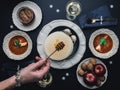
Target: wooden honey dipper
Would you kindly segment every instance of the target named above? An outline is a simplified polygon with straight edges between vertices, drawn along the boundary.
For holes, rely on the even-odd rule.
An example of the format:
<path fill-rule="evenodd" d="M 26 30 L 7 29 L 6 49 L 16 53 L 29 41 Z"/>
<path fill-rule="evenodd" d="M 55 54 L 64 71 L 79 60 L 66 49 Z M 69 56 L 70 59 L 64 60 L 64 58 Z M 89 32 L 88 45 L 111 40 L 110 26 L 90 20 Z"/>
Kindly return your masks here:
<path fill-rule="evenodd" d="M 45 87 L 49 84 L 50 84 L 52 80 L 51 81 L 52 76 L 48 73 L 46 73 L 41 81 L 42 82 L 44 82 L 40 84 L 42 84 L 41 87 Z M 51 56 L 57 51 L 59 51 L 63 49 L 65 45 L 63 42 L 64 41 L 59 42 L 55 47 L 55 50 L 44 60 L 48 60 L 50 57 Z M 48 79 L 48 77 L 49 77 L 49 78 Z"/>
<path fill-rule="evenodd" d="M 47 60 L 57 51 L 59 51 L 63 49 L 65 45 L 63 41 L 59 42 L 55 47 L 55 51 L 54 51 L 45 59 Z"/>

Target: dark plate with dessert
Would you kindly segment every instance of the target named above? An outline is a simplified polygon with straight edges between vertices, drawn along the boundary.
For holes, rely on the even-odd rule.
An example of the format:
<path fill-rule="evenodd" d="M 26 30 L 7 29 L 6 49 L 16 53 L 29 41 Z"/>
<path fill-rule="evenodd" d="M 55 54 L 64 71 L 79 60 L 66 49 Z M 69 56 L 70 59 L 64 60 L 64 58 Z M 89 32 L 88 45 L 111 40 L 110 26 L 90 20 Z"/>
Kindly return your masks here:
<path fill-rule="evenodd" d="M 64 55 L 67 53 L 69 53 L 68 57 L 67 55 L 66 58 L 62 58 L 61 60 L 64 60 L 72 58 L 77 51 L 79 44 L 79 39 L 76 33 L 75 31 L 74 33 L 74 30 L 66 26 L 59 26 L 55 28 L 49 33 L 49 35 L 48 36 L 52 34 L 56 34 L 54 33 L 58 34 L 57 37 L 59 37 L 59 38 L 55 40 L 57 40 L 55 43 L 57 43 L 58 40 L 59 39 L 60 40 L 61 39 L 62 41 L 62 37 L 64 39 L 65 38 L 64 35 L 68 38 L 65 39 L 68 40 L 64 42 L 66 42 L 66 46 L 65 45 L 66 49 Z M 68 46 L 67 44 L 68 42 L 69 44 Z M 71 40 L 70 41 L 70 42 L 67 41 Z M 70 47 L 72 48 L 67 48 Z M 68 52 L 66 51 L 69 50 Z M 54 36 L 53 38 L 55 38 Z M 61 53 L 63 53 L 62 51 Z M 61 36 L 58 36 L 59 35 Z M 70 51 L 72 52 L 69 52 Z"/>
<path fill-rule="evenodd" d="M 89 47 L 92 53 L 96 56 L 100 58 L 106 59 L 111 57 L 117 53 L 119 46 L 119 41 L 117 36 L 113 31 L 108 29 L 103 28 L 98 30 L 97 30 L 94 32 L 92 34 L 89 41 Z"/>
<path fill-rule="evenodd" d="M 17 60 L 21 60 L 25 58 L 31 53 L 32 47 L 32 42 L 29 36 L 24 32 L 15 30 L 16 31 L 13 31 L 9 33 L 4 37 L 3 44 L 3 49 L 5 53 L 10 59 Z"/>
<path fill-rule="evenodd" d="M 34 22 L 35 16 L 34 12 L 31 8 L 27 7 L 21 7 L 18 11 L 18 13 L 17 11 L 19 21 L 24 25 L 27 25 L 25 26 L 32 24 Z"/>
<path fill-rule="evenodd" d="M 79 26 L 72 22 L 67 20 L 63 20 L 62 19 L 58 20 L 55 20 L 49 23 L 43 27 L 38 36 L 37 41 L 37 48 L 38 52 L 42 58 L 45 58 L 55 49 L 54 44 L 55 44 L 62 40 L 64 41 L 66 45 L 65 44 L 65 48 L 59 52 L 53 55 L 54 56 L 50 58 L 51 63 L 51 67 L 59 69 L 65 69 L 69 68 L 73 66 L 79 62 L 83 56 L 86 49 L 86 40 L 84 35 L 82 31 Z M 51 48 L 48 50 L 44 47 Z M 67 53 L 65 52 L 68 51 Z M 49 51 L 49 54 L 48 53 Z M 60 57 L 57 57 L 58 56 Z M 55 57 L 57 58 L 54 58 Z"/>
<path fill-rule="evenodd" d="M 40 24 L 42 20 L 42 12 L 40 7 L 35 3 L 31 1 L 24 1 L 22 2 L 21 2 L 15 6 L 15 8 L 13 10 L 12 16 L 13 22 L 17 28 L 19 28 L 21 30 L 26 31 L 30 31 L 36 29 Z"/>
<path fill-rule="evenodd" d="M 105 64 L 100 60 L 96 58 L 94 58 L 90 57 L 92 58 L 87 58 L 80 63 L 77 68 L 76 73 L 78 82 L 85 87 L 89 89 L 95 89 L 100 87 L 106 82 L 108 74 L 107 68 Z"/>

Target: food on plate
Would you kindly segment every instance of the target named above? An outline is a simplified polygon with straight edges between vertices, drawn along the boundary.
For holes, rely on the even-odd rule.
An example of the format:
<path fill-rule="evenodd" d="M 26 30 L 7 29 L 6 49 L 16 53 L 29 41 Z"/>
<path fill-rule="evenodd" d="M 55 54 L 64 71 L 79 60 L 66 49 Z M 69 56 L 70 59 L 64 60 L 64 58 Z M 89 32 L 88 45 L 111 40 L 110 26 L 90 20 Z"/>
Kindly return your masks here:
<path fill-rule="evenodd" d="M 57 60 L 58 61 L 63 60 L 71 55 L 71 54 L 73 50 L 73 45 L 74 45 L 72 40 L 69 35 L 68 35 L 65 33 L 61 31 L 57 31 L 52 33 L 46 38 L 44 46 L 45 50 L 45 52 L 47 55 L 48 57 L 54 50 L 55 52 L 55 48 L 58 43 L 62 41 L 63 41 L 65 45 L 63 49 L 59 51 L 56 51 L 50 58 L 53 60 Z"/>
<path fill-rule="evenodd" d="M 88 85 L 91 86 L 95 85 L 97 80 L 97 78 L 95 74 L 91 72 L 86 72 L 83 77 L 84 82 Z"/>
<path fill-rule="evenodd" d="M 102 76 L 106 73 L 106 69 L 105 68 L 102 64 L 98 63 L 96 65 L 95 63 L 94 69 L 94 73 L 98 76 Z"/>
<path fill-rule="evenodd" d="M 113 45 L 113 41 L 111 37 L 107 34 L 100 34 L 96 36 L 93 42 L 93 47 L 94 45 L 95 50 L 101 53 L 106 53 L 110 51 L 112 49 Z"/>
<path fill-rule="evenodd" d="M 32 23 L 35 17 L 34 11 L 28 7 L 23 7 L 19 9 L 18 12 L 18 17 L 20 21 L 23 25 L 28 25 Z"/>
<path fill-rule="evenodd" d="M 12 53 L 16 55 L 20 55 L 25 53 L 28 48 L 28 43 L 26 39 L 22 36 L 14 36 L 14 37 L 10 39 L 9 44 L 9 48 Z"/>
<path fill-rule="evenodd" d="M 72 34 L 71 30 L 68 28 L 67 28 L 63 30 L 64 33 L 71 37 L 71 38 L 74 44 L 77 40 L 77 37 L 76 36 Z"/>
<path fill-rule="evenodd" d="M 85 71 L 81 69 L 79 69 L 78 72 L 79 75 L 82 76 L 85 74 Z"/>
<path fill-rule="evenodd" d="M 101 85 L 101 81 L 98 79 L 97 78 L 96 85 L 97 86 L 99 87 Z"/>
<path fill-rule="evenodd" d="M 92 63 L 88 63 L 87 65 L 87 69 L 88 71 L 92 71 L 94 66 L 93 65 Z"/>
<path fill-rule="evenodd" d="M 105 81 L 105 76 L 100 76 L 102 77 L 97 77 L 96 87 L 97 85 L 98 87 L 102 84 L 101 83 Z"/>
<path fill-rule="evenodd" d="M 68 35 L 72 35 L 72 31 L 71 33 L 70 29 L 67 28 L 62 31 Z"/>
<path fill-rule="evenodd" d="M 117 36 L 113 31 L 108 29 L 103 28 L 98 30 L 97 30 L 93 33 L 92 34 L 89 40 L 89 47 L 92 53 L 96 56 L 103 59 L 106 59 L 111 57 L 117 53 L 119 45 L 119 40 Z"/>
<path fill-rule="evenodd" d="M 76 42 L 77 38 L 75 35 L 71 35 L 71 38 L 74 44 Z"/>
<path fill-rule="evenodd" d="M 95 65 L 97 61 L 96 60 L 95 58 L 90 58 L 89 62 L 93 64 L 94 65 Z"/>
<path fill-rule="evenodd" d="M 97 86 L 95 87 L 100 87 L 102 84 L 106 79 L 105 75 L 106 71 L 106 69 L 104 65 L 96 60 L 95 58 L 90 58 L 84 62 L 81 62 L 80 65 L 77 70 L 78 77 L 82 78 L 84 79 L 80 79 L 84 81 L 83 82 L 88 86 L 92 87 Z"/>
<path fill-rule="evenodd" d="M 88 69 L 87 68 L 87 64 L 83 62 L 81 65 L 81 68 L 84 70 Z"/>
<path fill-rule="evenodd" d="M 98 77 L 98 78 L 100 81 L 104 81 L 105 80 L 105 76 L 100 76 L 102 77 Z"/>

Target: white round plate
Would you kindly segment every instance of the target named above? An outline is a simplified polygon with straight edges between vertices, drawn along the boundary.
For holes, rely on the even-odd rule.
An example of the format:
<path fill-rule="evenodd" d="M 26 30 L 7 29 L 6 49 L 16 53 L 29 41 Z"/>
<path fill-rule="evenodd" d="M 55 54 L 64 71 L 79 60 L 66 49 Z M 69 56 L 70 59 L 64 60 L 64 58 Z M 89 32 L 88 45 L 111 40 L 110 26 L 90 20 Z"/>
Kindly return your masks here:
<path fill-rule="evenodd" d="M 73 66 L 79 62 L 83 56 L 86 49 L 86 39 L 83 32 L 82 31 L 79 26 L 72 22 L 67 20 L 55 20 L 51 22 L 44 26 L 40 32 L 37 39 L 37 48 L 38 52 L 42 58 L 46 58 L 47 56 L 44 49 L 44 44 L 47 37 L 52 30 L 57 27 L 64 26 L 65 26 L 72 29 L 77 35 L 80 43 L 77 45 L 79 45 L 77 50 L 73 57 L 71 58 L 60 61 L 49 60 L 51 61 L 51 67 L 58 69 L 65 69 L 69 68 Z"/>
<path fill-rule="evenodd" d="M 16 60 L 21 60 L 25 58 L 31 53 L 32 47 L 32 41 L 28 35 L 24 32 L 16 30 L 14 31 L 13 31 L 8 34 L 4 37 L 3 44 L 3 50 L 7 56 L 11 59 Z M 12 38 L 16 36 L 18 36 L 18 35 L 23 37 L 27 40 L 28 44 L 28 48 L 26 52 L 20 55 L 16 55 L 11 52 L 9 48 L 9 42 L 11 39 Z"/>
<path fill-rule="evenodd" d="M 111 57 L 117 53 L 119 46 L 119 41 L 117 36 L 113 31 L 108 29 L 103 28 L 98 30 L 97 30 L 94 32 L 92 34 L 89 40 L 89 47 L 92 53 L 97 57 L 104 59 L 110 58 Z M 113 48 L 107 53 L 100 53 L 95 50 L 93 44 L 94 38 L 98 35 L 100 34 L 107 34 L 112 38 L 113 44 Z"/>
<path fill-rule="evenodd" d="M 77 79 L 80 84 L 85 87 L 89 89 L 95 89 L 100 87 L 106 82 L 108 74 L 108 71 L 106 65 L 100 60 L 95 58 L 97 61 L 97 63 L 101 63 L 103 66 L 104 64 L 104 66 L 106 70 L 106 72 L 104 76 L 105 76 L 105 79 L 102 83 L 101 81 L 101 85 L 99 87 L 95 86 L 92 86 L 92 87 L 85 84 L 84 80 L 83 82 L 83 77 L 79 76 L 77 71 L 80 69 L 81 69 L 81 65 L 83 62 L 88 63 L 90 59 L 91 58 L 87 58 L 81 62 L 78 66 L 76 72 Z"/>
<path fill-rule="evenodd" d="M 42 15 L 41 8 L 35 3 L 31 1 L 22 1 L 24 2 L 20 2 L 18 5 L 17 4 L 13 10 L 12 16 L 13 22 L 18 29 L 25 31 L 30 31 L 36 29 L 40 24 L 42 20 Z M 17 14 L 18 10 L 22 7 L 28 7 L 33 10 L 35 15 L 35 19 L 32 24 L 26 26 L 21 23 L 18 18 Z"/>

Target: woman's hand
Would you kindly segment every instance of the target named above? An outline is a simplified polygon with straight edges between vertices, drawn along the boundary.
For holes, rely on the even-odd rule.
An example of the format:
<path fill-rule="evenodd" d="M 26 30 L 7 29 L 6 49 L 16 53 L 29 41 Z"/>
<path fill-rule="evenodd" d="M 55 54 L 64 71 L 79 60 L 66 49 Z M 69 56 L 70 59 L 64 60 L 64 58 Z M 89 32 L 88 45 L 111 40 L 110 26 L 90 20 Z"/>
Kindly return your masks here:
<path fill-rule="evenodd" d="M 21 79 L 21 83 L 24 84 L 30 82 L 36 82 L 43 78 L 43 77 L 48 71 L 50 67 L 50 63 L 49 60 L 46 60 L 46 61 L 41 58 L 37 56 L 36 55 L 36 60 L 39 62 L 33 63 L 29 65 L 23 69 L 22 69 L 20 73 Z"/>

